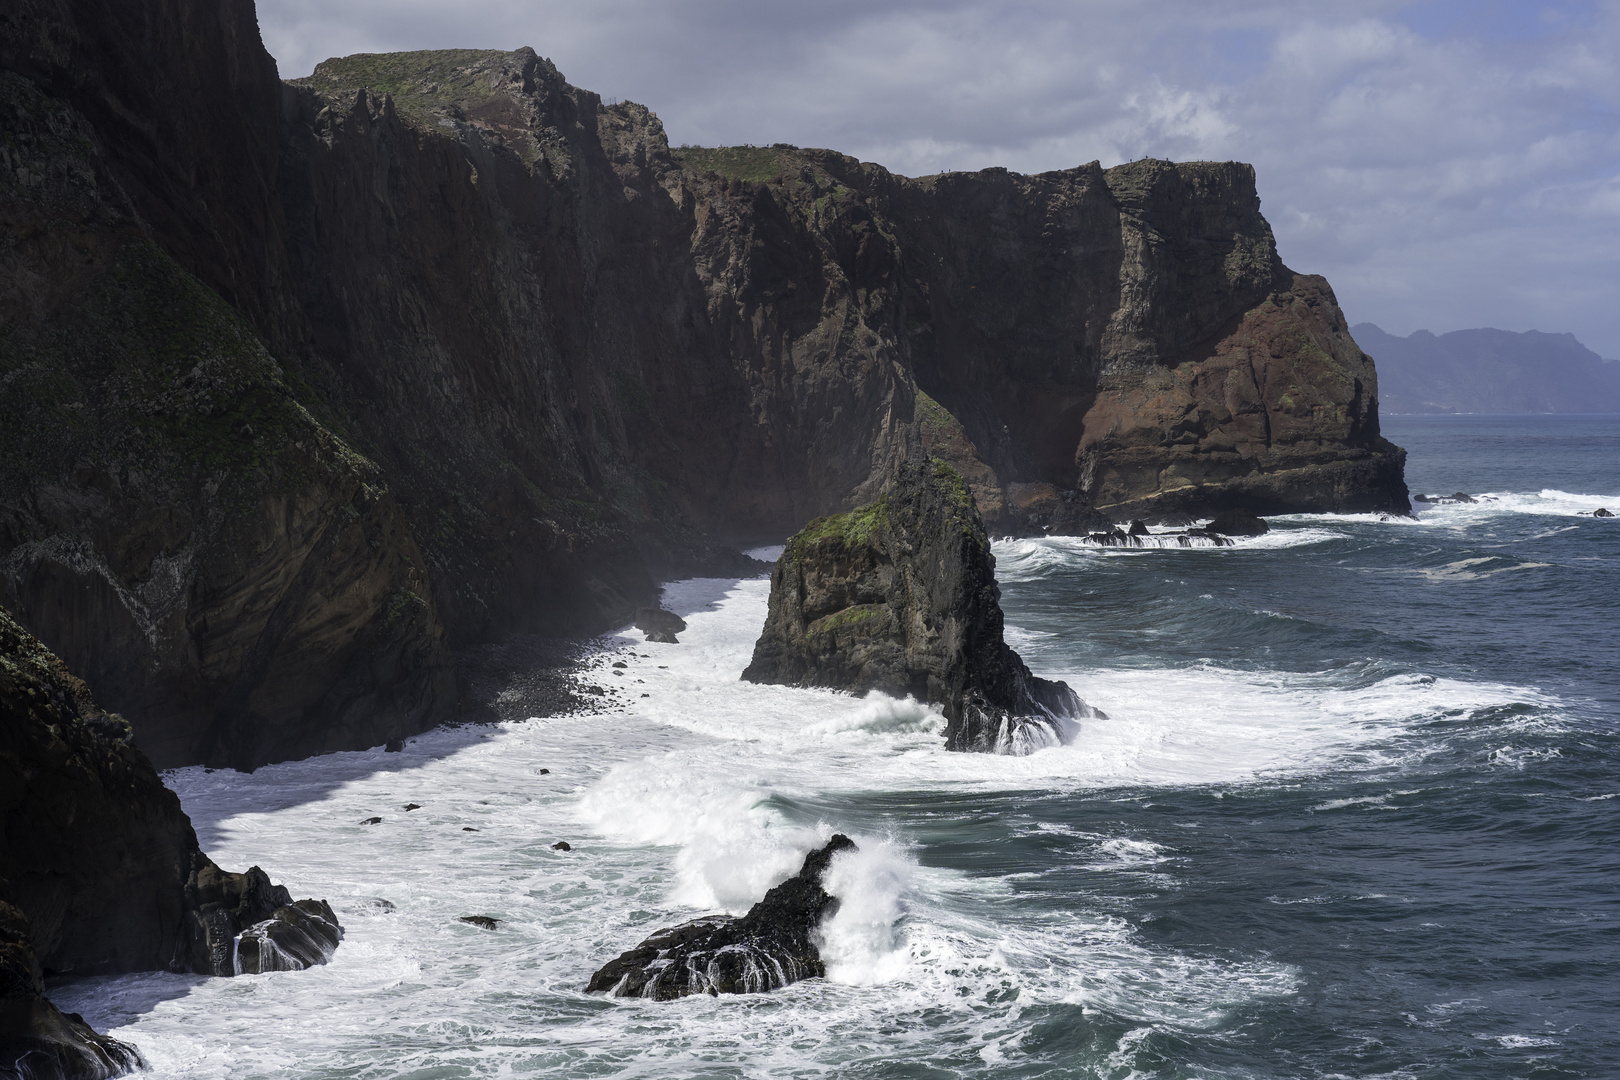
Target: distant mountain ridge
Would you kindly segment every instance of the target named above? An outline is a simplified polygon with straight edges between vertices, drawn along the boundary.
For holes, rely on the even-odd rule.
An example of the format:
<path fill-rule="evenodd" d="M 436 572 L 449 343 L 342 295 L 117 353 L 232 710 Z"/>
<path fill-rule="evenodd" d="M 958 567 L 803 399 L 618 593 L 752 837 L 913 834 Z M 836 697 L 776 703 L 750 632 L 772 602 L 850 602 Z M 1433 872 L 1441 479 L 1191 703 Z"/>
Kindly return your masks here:
<path fill-rule="evenodd" d="M 1488 328 L 1461 330 L 1439 335 L 1421 329 L 1403 338 L 1390 334 L 1369 321 L 1352 327 L 1352 337 L 1377 362 L 1381 408 L 1386 413 L 1569 413 L 1620 412 L 1620 361 L 1605 360 L 1568 333 L 1514 332 Z"/>

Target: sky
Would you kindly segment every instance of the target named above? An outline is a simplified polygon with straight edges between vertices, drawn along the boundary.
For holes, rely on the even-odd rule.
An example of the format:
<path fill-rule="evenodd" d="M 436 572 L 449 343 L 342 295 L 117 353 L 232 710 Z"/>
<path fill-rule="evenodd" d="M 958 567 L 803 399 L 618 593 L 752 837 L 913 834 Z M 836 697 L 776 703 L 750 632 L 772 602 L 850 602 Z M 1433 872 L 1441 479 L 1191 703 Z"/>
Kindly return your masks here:
<path fill-rule="evenodd" d="M 1605 357 L 1620 357 L 1620 0 L 1314 0 L 544 0 L 258 0 L 260 30 L 284 77 L 303 76 L 328 55 L 437 48 L 535 48 L 576 85 L 653 108 L 675 145 L 770 144 L 830 147 L 908 175 L 999 166 L 1034 173 L 1100 160 L 1104 167 L 1146 156 L 1183 160 L 1244 160 L 1256 166 L 1263 209 L 1291 268 L 1328 277 L 1351 323 L 1371 321 L 1396 334 L 1480 327 L 1571 333 Z"/>

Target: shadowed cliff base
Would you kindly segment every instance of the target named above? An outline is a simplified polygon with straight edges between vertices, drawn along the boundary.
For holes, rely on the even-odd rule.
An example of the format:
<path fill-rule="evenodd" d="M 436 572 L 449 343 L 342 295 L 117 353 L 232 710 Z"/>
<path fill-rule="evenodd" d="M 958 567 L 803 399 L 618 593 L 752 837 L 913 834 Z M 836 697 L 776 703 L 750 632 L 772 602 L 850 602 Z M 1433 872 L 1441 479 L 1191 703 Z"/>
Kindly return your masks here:
<path fill-rule="evenodd" d="M 452 654 L 514 635 L 589 635 L 628 622 L 665 577 L 745 572 L 721 539 L 778 534 L 874 499 L 897 463 L 920 451 L 948 460 L 970 485 L 992 532 L 1091 532 L 1102 520 L 1251 511 L 1407 509 L 1399 452 L 1378 435 L 1376 373 L 1350 337 L 1327 284 L 1281 266 L 1246 164 L 1145 161 L 1024 176 L 997 169 L 910 179 L 825 149 L 669 147 L 658 117 L 636 103 L 605 105 L 530 49 L 365 55 L 325 61 L 310 78 L 281 83 L 244 0 L 147 5 L 21 0 L 0 17 L 6 163 L 0 170 L 0 227 L 13 254 L 0 273 L 0 599 L 122 713 L 160 764 L 254 765 L 401 739 L 458 713 Z"/>
<path fill-rule="evenodd" d="M 141 1064 L 137 1051 L 92 1032 L 78 1017 L 59 1013 L 44 996 L 44 978 L 161 970 L 223 976 L 305 968 L 328 962 L 343 932 L 324 900 L 294 900 L 256 865 L 239 874 L 220 869 L 202 851 L 179 801 L 134 744 L 128 722 L 99 708 L 82 681 L 4 612 L 0 610 L 0 1069 L 14 1069 L 20 1076 L 111 1077 Z"/>

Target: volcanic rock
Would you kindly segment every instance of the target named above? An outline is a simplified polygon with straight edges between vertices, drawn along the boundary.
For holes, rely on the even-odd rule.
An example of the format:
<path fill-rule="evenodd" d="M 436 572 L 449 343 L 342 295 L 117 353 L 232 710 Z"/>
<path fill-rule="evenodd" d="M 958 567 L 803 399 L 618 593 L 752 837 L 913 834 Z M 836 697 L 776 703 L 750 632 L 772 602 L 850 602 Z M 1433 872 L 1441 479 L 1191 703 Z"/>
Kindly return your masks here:
<path fill-rule="evenodd" d="M 840 902 L 824 890 L 823 877 L 834 855 L 857 847 L 846 835 L 836 833 L 825 846 L 808 854 L 798 874 L 772 889 L 742 917 L 711 916 L 661 930 L 597 971 L 586 987 L 586 992 L 609 992 L 615 996 L 670 1000 L 692 994 L 753 993 L 776 989 L 802 979 L 826 975 L 814 936 L 821 923 L 836 912 Z"/>
<path fill-rule="evenodd" d="M 491 917 L 480 915 L 460 916 L 459 921 L 490 931 L 496 930 L 502 920 Z"/>
<path fill-rule="evenodd" d="M 947 719 L 947 748 L 1018 753 L 1073 738 L 1080 717 L 1095 715 L 1065 683 L 1036 679 L 1005 641 L 992 553 L 972 496 L 959 474 L 941 459 L 907 460 L 878 501 L 845 514 L 818 519 L 792 538 L 774 569 L 766 624 L 742 678 L 751 682 L 837 688 L 858 694 L 876 690 L 898 697 L 907 694 L 940 707 Z"/>
<path fill-rule="evenodd" d="M 667 643 L 679 643 L 676 634 L 686 631 L 687 625 L 680 617 L 669 611 L 655 607 L 642 607 L 637 610 L 636 627 L 645 632 L 647 641 Z"/>
<path fill-rule="evenodd" d="M 1230 509 L 1220 513 L 1204 527 L 1207 532 L 1227 536 L 1256 536 L 1266 534 L 1270 528 L 1267 522 L 1245 509 Z"/>
<path fill-rule="evenodd" d="M 89 975 L 165 969 L 226 976 L 237 973 L 236 938 L 245 929 L 286 912 L 291 896 L 256 866 L 241 874 L 224 871 L 203 854 L 180 802 L 133 743 L 128 723 L 98 707 L 85 685 L 55 656 L 0 608 L 0 900 L 15 910 L 11 933 L 25 923 L 30 957 L 18 959 L 11 970 L 37 970 L 45 975 Z M 56 1045 L 78 1029 L 17 983 L 22 997 L 5 1006 L 6 1023 L 39 1025 L 0 1030 L 0 1044 Z M 111 1044 L 98 1043 L 79 1054 L 117 1056 Z"/>
<path fill-rule="evenodd" d="M 0 900 L 0 1075 L 40 1080 L 104 1080 L 143 1068 L 145 1063 L 135 1048 L 92 1030 L 78 1014 L 62 1014 L 46 998 L 28 919 L 16 906 Z"/>
<path fill-rule="evenodd" d="M 551 850 L 564 851 L 571 851 L 572 849 L 571 845 L 566 841 L 559 840 L 551 845 Z"/>
<path fill-rule="evenodd" d="M 328 962 L 343 937 L 343 932 L 330 905 L 324 900 L 306 899 L 276 908 L 270 918 L 254 924 L 239 935 L 236 968 L 238 974 L 301 970 Z"/>
<path fill-rule="evenodd" d="M 1237 162 L 1086 164 L 1029 177 L 998 168 L 912 179 L 831 151 L 787 147 L 672 148 L 655 114 L 575 87 L 532 49 L 371 54 L 323 61 L 309 77 L 282 83 L 247 3 L 27 3 L 0 24 L 0 138 L 9 176 L 51 177 L 50 183 L 6 182 L 0 212 L 10 243 L 0 272 L 0 599 L 131 722 L 155 762 L 239 767 L 404 738 L 455 712 L 454 652 L 515 633 L 588 634 L 624 624 L 656 596 L 654 578 L 759 569 L 713 537 L 774 535 L 878 496 L 896 464 L 920 449 L 953 463 L 995 532 L 1083 535 L 1135 517 L 1158 523 L 1238 504 L 1260 513 L 1327 510 L 1408 511 L 1401 452 L 1379 434 L 1377 373 L 1351 337 L 1328 283 L 1282 265 L 1249 168 Z"/>
<path fill-rule="evenodd" d="M 1594 517 L 1615 517 L 1614 513 L 1605 508 L 1600 508 L 1592 512 Z"/>

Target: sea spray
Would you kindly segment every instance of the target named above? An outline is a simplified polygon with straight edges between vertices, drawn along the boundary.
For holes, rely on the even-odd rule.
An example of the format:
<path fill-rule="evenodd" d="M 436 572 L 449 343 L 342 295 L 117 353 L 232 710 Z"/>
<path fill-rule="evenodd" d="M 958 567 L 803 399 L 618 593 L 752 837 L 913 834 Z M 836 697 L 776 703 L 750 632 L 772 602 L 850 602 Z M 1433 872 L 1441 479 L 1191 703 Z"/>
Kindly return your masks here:
<path fill-rule="evenodd" d="M 60 1002 L 143 1048 L 163 1078 L 419 1073 L 642 1077 L 723 1072 L 743 1077 L 935 1072 L 966 1077 L 1404 1075 L 1416 1068 L 1505 1079 L 1537 1070 L 1616 1075 L 1602 889 L 1615 877 L 1616 743 L 1611 639 L 1598 632 L 1612 595 L 1613 523 L 1570 515 L 1461 506 L 1425 511 L 1422 520 L 1282 519 L 1263 540 L 1321 533 L 1295 546 L 1153 551 L 1068 550 L 1058 540 L 997 543 L 1008 617 L 1035 672 L 1068 679 L 1109 713 L 1073 743 L 1020 758 L 943 753 L 927 712 L 904 703 L 736 682 L 764 614 L 763 581 L 672 583 L 664 601 L 693 627 L 677 645 L 645 644 L 634 630 L 609 640 L 633 689 L 621 712 L 425 733 L 401 754 L 340 754 L 238 774 L 182 770 L 171 778 L 218 858 L 254 859 L 345 910 L 384 895 L 398 910 L 356 922 L 332 963 L 288 978 L 196 981 L 150 974 L 64 985 Z M 821 837 L 849 831 L 872 861 L 834 866 L 841 911 L 821 927 L 830 974 L 758 995 L 662 1004 L 582 995 L 581 978 L 627 943 L 701 913 L 743 910 Z M 1437 584 L 1412 571 L 1504 552 L 1551 567 Z M 1013 581 L 1017 550 L 1053 555 L 1045 571 Z M 455 920 L 471 910 L 500 914 L 500 932 L 473 931 Z M 1448 477 L 1440 491 L 1491 486 Z M 730 862 L 699 857 L 720 839 Z"/>

